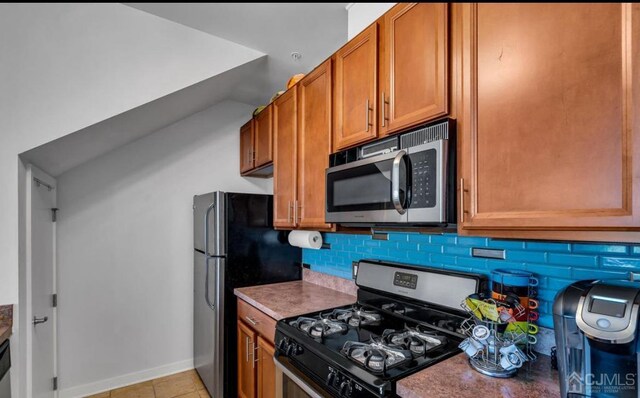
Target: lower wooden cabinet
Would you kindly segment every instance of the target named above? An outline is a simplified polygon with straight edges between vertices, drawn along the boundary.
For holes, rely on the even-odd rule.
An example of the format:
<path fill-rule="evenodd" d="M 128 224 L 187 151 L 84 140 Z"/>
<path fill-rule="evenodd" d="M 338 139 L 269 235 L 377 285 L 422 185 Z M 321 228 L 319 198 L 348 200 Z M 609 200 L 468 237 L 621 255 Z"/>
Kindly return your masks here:
<path fill-rule="evenodd" d="M 238 396 L 241 398 L 252 398 L 256 396 L 255 391 L 256 377 L 254 356 L 256 340 L 256 333 L 241 321 L 238 321 Z"/>
<path fill-rule="evenodd" d="M 273 344 L 275 335 L 275 320 L 243 301 L 238 299 L 238 313 L 237 328 L 238 338 L 237 342 L 238 368 L 238 398 L 274 398 L 276 393 L 276 372 L 273 360 L 275 349 Z"/>
<path fill-rule="evenodd" d="M 258 336 L 257 341 L 256 362 L 257 360 L 257 398 L 274 398 L 276 389 L 275 383 L 276 371 L 275 365 L 273 359 L 275 351 L 275 347 L 262 337 Z"/>

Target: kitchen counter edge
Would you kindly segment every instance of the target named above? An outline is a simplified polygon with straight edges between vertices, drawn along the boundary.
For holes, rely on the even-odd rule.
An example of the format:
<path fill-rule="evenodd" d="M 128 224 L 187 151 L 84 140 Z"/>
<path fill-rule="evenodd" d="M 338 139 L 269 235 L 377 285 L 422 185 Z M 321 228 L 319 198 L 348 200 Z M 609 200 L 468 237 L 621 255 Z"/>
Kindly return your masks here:
<path fill-rule="evenodd" d="M 515 377 L 504 379 L 490 377 L 481 374 L 471 368 L 466 355 L 462 353 L 398 381 L 396 388 L 398 396 L 405 398 L 476 398 L 480 397 L 503 398 L 547 398 L 560 396 L 558 372 L 550 368 L 550 357 L 543 355 L 539 355 L 537 360 L 523 366 Z"/>
<path fill-rule="evenodd" d="M 352 304 L 356 302 L 357 298 L 351 295 L 312 283 L 300 280 L 295 281 L 246 287 L 234 289 L 234 294 L 238 297 L 276 320 L 341 306 Z"/>

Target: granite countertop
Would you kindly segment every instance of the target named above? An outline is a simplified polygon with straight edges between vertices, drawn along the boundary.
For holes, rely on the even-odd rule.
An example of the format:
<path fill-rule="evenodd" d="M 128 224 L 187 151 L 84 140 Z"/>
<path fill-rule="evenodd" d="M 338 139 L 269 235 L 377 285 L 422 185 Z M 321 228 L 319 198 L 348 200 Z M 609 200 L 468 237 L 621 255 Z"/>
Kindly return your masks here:
<path fill-rule="evenodd" d="M 536 361 L 522 367 L 515 377 L 506 379 L 494 378 L 480 374 L 469 366 L 467 356 L 462 353 L 401 380 L 397 384 L 397 394 L 404 398 L 448 398 L 452 397 L 461 398 L 547 398 L 560 396 L 558 377 L 558 372 L 551 369 L 549 356 L 539 355 Z"/>
<path fill-rule="evenodd" d="M 355 303 L 357 297 L 305 281 L 288 282 L 240 288 L 234 290 L 235 295 L 268 315 L 276 320 L 341 306 Z"/>
<path fill-rule="evenodd" d="M 11 335 L 12 331 L 13 309 L 13 305 L 0 305 L 0 344 L 3 344 L 5 340 L 7 340 Z"/>
<path fill-rule="evenodd" d="M 6 326 L 2 325 L 4 326 L 0 326 L 0 344 L 3 344 L 11 335 L 12 330 L 11 326 Z"/>

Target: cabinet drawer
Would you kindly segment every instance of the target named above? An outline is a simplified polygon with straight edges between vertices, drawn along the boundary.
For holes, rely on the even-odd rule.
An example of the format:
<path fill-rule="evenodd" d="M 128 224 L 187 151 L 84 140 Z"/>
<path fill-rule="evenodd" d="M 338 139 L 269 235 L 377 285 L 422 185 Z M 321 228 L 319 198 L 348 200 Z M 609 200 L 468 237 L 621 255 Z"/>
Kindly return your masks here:
<path fill-rule="evenodd" d="M 242 300 L 238 298 L 238 318 L 244 322 L 256 331 L 268 341 L 272 344 L 274 344 L 276 321 L 264 313 Z"/>

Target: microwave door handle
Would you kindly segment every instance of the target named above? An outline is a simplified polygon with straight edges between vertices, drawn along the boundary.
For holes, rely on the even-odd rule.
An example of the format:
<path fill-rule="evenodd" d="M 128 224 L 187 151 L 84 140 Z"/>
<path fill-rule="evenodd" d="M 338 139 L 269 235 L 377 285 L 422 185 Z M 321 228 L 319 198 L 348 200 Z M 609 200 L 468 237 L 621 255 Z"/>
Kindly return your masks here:
<path fill-rule="evenodd" d="M 395 208 L 399 214 L 404 214 L 406 210 L 400 200 L 400 167 L 403 157 L 407 154 L 405 150 L 400 150 L 395 157 L 392 165 L 391 176 L 392 190 L 391 194 L 392 198 L 392 202 Z"/>

